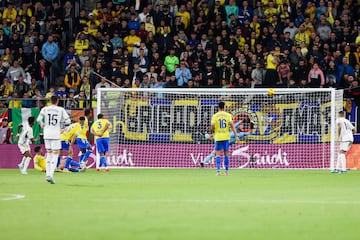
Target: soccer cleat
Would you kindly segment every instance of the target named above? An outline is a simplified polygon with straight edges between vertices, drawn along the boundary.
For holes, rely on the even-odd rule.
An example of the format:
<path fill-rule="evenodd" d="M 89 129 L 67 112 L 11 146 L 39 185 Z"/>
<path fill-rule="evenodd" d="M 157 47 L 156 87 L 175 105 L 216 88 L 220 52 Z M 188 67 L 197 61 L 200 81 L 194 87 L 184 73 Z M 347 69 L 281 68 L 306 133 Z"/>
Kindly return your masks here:
<path fill-rule="evenodd" d="M 200 162 L 199 165 L 200 168 L 204 168 L 204 163 L 202 162 Z"/>
<path fill-rule="evenodd" d="M 342 171 L 337 172 L 340 174 L 346 174 L 348 172 L 346 170 L 342 170 Z"/>
<path fill-rule="evenodd" d="M 221 176 L 221 172 L 217 172 L 216 175 L 217 176 Z"/>
<path fill-rule="evenodd" d="M 96 168 L 96 171 L 99 172 L 100 172 L 100 168 Z"/>
<path fill-rule="evenodd" d="M 104 169 L 104 172 L 109 172 L 110 170 L 111 169 L 108 168 Z"/>
<path fill-rule="evenodd" d="M 46 181 L 52 184 L 55 184 L 55 182 L 54 178 L 53 178 L 49 176 L 47 176 L 46 179 Z"/>
<path fill-rule="evenodd" d="M 86 167 L 85 168 L 81 168 L 80 167 L 79 172 L 85 172 L 86 171 Z"/>
<path fill-rule="evenodd" d="M 332 173 L 338 173 L 340 171 L 336 169 L 335 169 L 330 172 Z"/>
<path fill-rule="evenodd" d="M 64 172 L 70 172 L 69 169 L 65 168 L 61 171 Z"/>
<path fill-rule="evenodd" d="M 229 173 L 227 172 L 225 172 L 225 176 L 229 176 Z"/>
<path fill-rule="evenodd" d="M 25 175 L 28 174 L 26 170 L 21 170 L 21 174 Z"/>

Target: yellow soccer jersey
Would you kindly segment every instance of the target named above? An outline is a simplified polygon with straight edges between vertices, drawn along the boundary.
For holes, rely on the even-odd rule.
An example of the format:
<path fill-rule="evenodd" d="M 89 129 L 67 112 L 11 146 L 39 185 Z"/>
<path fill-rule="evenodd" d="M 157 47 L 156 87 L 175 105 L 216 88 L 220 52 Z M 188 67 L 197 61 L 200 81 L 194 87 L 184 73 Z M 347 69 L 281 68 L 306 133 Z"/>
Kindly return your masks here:
<path fill-rule="evenodd" d="M 63 141 L 70 141 L 72 139 L 73 135 L 78 133 L 80 131 L 80 127 L 81 127 L 79 123 L 74 123 L 72 124 L 65 129 L 60 136 L 60 139 Z"/>
<path fill-rule="evenodd" d="M 40 171 L 42 171 L 46 170 L 46 160 L 44 156 L 40 155 L 35 155 L 34 160 L 33 158 L 34 162 L 34 168 Z"/>
<path fill-rule="evenodd" d="M 220 111 L 213 115 L 211 123 L 215 127 L 214 130 L 214 139 L 215 141 L 219 141 L 230 140 L 230 125 L 232 122 L 232 116 L 231 114 L 224 111 Z"/>
<path fill-rule="evenodd" d="M 89 127 L 88 119 L 85 117 L 84 125 L 81 127 L 80 125 L 80 130 L 79 130 L 77 138 L 83 139 L 87 139 L 87 134 Z"/>
<path fill-rule="evenodd" d="M 98 133 L 99 133 L 104 130 L 107 125 L 108 127 L 106 131 L 105 131 L 101 137 L 97 136 L 95 136 L 95 139 L 100 138 L 109 138 L 109 130 L 111 126 L 110 122 L 106 119 L 99 119 L 92 124 L 92 128 L 93 132 Z"/>

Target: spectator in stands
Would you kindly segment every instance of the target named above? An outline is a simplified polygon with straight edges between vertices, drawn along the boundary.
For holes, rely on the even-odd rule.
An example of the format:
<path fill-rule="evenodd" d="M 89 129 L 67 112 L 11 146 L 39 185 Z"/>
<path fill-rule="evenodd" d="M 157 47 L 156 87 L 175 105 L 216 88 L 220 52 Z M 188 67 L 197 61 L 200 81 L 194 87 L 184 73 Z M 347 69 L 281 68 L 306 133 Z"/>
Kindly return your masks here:
<path fill-rule="evenodd" d="M 29 85 L 24 82 L 24 78 L 23 76 L 19 76 L 18 79 L 14 85 L 14 92 L 16 92 L 19 98 L 22 98 L 26 92 L 27 93 L 30 90 Z"/>
<path fill-rule="evenodd" d="M 77 72 L 75 68 L 77 66 L 74 64 L 73 63 L 70 67 L 69 72 L 65 75 L 64 82 L 64 83 L 66 87 L 66 91 L 68 92 L 71 90 L 73 90 L 75 94 L 77 92 L 81 82 L 81 78 L 79 73 Z"/>
<path fill-rule="evenodd" d="M 324 87 L 325 83 L 325 79 L 323 71 L 320 69 L 318 64 L 316 63 L 314 63 L 311 70 L 309 71 L 308 78 L 308 82 L 309 86 L 314 87 L 318 87 L 316 88 L 322 87 L 320 88 Z"/>
<path fill-rule="evenodd" d="M 45 60 L 50 64 L 51 64 L 54 69 L 54 76 L 57 76 L 58 72 L 58 66 L 57 61 L 56 61 L 59 55 L 59 46 L 54 41 L 54 39 L 52 35 L 49 35 L 47 40 L 48 41 L 44 43 L 42 47 L 42 55 Z"/>
<path fill-rule="evenodd" d="M 170 48 L 169 55 L 165 57 L 164 65 L 166 66 L 166 70 L 170 73 L 174 73 L 176 68 L 179 63 L 179 59 L 175 54 L 175 50 Z"/>
<path fill-rule="evenodd" d="M 186 86 L 188 81 L 188 80 L 192 78 L 191 72 L 190 72 L 189 68 L 186 67 L 185 61 L 181 61 L 179 66 L 177 67 L 175 71 L 175 75 L 177 80 L 177 85 L 180 87 Z"/>
<path fill-rule="evenodd" d="M 100 82 L 97 84 L 96 83 L 95 90 L 97 90 L 99 88 L 110 88 L 110 85 L 107 81 L 105 77 L 102 77 Z"/>
<path fill-rule="evenodd" d="M 7 118 L 3 118 L 1 123 L 0 132 L 0 143 L 3 144 L 11 144 L 11 131 L 12 131 L 10 127 L 9 128 L 9 123 Z"/>
<path fill-rule="evenodd" d="M 11 84 L 15 84 L 22 75 L 23 78 L 27 77 L 26 76 L 24 69 L 20 66 L 18 61 L 16 60 L 15 60 L 12 65 L 13 66 L 10 66 L 6 74 L 6 77 L 10 79 Z"/>

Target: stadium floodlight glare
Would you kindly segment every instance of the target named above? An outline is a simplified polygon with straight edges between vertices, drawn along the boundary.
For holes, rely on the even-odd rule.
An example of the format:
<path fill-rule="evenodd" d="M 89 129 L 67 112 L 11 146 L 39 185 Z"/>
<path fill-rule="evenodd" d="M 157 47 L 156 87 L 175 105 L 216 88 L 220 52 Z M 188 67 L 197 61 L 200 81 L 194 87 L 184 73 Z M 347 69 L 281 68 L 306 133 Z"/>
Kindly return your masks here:
<path fill-rule="evenodd" d="M 343 90 L 311 88 L 246 89 L 166 88 L 98 88 L 97 93 L 97 111 L 102 113 L 112 122 L 111 137 L 111 147 L 106 159 L 111 167 L 176 168 L 185 168 L 198 167 L 199 163 L 213 150 L 213 142 L 207 138 L 209 131 L 212 115 L 217 112 L 217 104 L 221 101 L 226 102 L 226 110 L 232 114 L 235 124 L 238 123 L 237 131 L 247 133 L 240 143 L 233 144 L 230 148 L 231 168 L 308 168 L 324 169 L 333 168 L 336 154 L 335 133 L 336 129 L 335 125 L 336 113 L 343 109 Z M 207 166 L 214 167 L 212 160 Z"/>

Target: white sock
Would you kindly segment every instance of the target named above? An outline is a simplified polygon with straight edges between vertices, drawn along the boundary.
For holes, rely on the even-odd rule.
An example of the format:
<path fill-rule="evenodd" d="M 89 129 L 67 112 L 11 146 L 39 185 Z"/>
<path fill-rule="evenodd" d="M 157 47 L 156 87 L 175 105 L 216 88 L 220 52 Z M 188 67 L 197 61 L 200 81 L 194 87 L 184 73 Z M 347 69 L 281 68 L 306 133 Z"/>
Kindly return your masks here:
<path fill-rule="evenodd" d="M 55 171 L 57 166 L 58 156 L 58 154 L 54 154 L 53 152 L 51 159 L 51 175 L 49 176 L 53 177 Z"/>
<path fill-rule="evenodd" d="M 46 177 L 52 176 L 51 175 L 51 165 L 52 153 L 47 153 L 46 158 Z"/>
<path fill-rule="evenodd" d="M 26 157 L 24 155 L 20 163 L 19 164 L 21 168 L 23 168 Z"/>
<path fill-rule="evenodd" d="M 24 163 L 22 170 L 22 171 L 26 171 L 31 160 L 31 157 L 26 157 Z"/>
<path fill-rule="evenodd" d="M 341 153 L 339 153 L 337 159 L 337 161 L 335 169 L 338 170 L 340 169 L 341 159 Z"/>
<path fill-rule="evenodd" d="M 341 161 L 342 169 L 340 170 L 345 171 L 346 171 L 346 157 L 344 153 L 343 153 L 339 156 L 341 156 Z"/>

